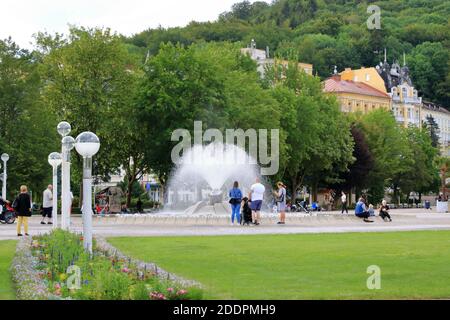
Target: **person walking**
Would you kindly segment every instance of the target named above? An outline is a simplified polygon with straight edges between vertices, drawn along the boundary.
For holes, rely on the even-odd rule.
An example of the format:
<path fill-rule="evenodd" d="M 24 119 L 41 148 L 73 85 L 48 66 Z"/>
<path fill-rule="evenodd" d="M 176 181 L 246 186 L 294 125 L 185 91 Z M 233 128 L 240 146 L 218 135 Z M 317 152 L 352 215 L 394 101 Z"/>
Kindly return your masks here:
<path fill-rule="evenodd" d="M 229 191 L 229 195 L 230 199 L 229 202 L 231 206 L 232 211 L 231 216 L 231 225 L 234 225 L 234 223 L 235 217 L 239 226 L 241 220 L 240 213 L 242 198 L 242 193 L 240 189 L 239 190 L 239 185 L 238 181 L 234 181 L 233 188 Z"/>
<path fill-rule="evenodd" d="M 21 231 L 23 224 L 24 228 L 25 235 L 28 236 L 28 219 L 31 215 L 31 201 L 30 196 L 28 193 L 28 189 L 26 185 L 22 185 L 20 188 L 20 193 L 14 201 L 13 206 L 17 213 L 18 218 L 17 231 L 17 236 L 22 236 Z"/>
<path fill-rule="evenodd" d="M 264 196 L 265 188 L 263 184 L 261 184 L 260 179 L 256 178 L 255 182 L 251 187 L 251 191 L 249 195 L 249 197 L 251 200 L 251 210 L 252 208 L 253 221 L 255 225 L 259 225 L 260 223 L 260 213 Z"/>
<path fill-rule="evenodd" d="M 286 187 L 282 182 L 278 182 L 277 185 L 278 190 L 273 194 L 276 196 L 277 210 L 279 212 L 279 216 L 280 220 L 277 224 L 283 225 L 285 224 L 286 212 Z"/>
<path fill-rule="evenodd" d="M 47 224 L 52 224 L 52 220 L 51 222 L 52 217 L 53 205 L 53 199 L 52 187 L 51 183 L 43 193 L 42 217 L 41 225 L 42 224 L 46 224 L 45 219 L 47 216 Z"/>
<path fill-rule="evenodd" d="M 347 197 L 343 190 L 341 193 L 341 195 L 342 209 L 341 214 L 343 214 L 345 210 L 348 215 L 347 201 Z"/>

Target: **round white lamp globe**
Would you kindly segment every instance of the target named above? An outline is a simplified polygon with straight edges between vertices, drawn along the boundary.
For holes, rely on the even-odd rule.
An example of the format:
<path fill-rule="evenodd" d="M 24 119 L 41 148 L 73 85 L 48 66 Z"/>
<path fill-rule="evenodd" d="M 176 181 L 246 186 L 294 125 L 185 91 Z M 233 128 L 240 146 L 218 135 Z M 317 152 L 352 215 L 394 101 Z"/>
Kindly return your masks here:
<path fill-rule="evenodd" d="M 60 165 L 62 161 L 62 159 L 61 154 L 57 152 L 52 152 L 48 157 L 48 162 L 51 166 L 56 167 Z"/>
<path fill-rule="evenodd" d="M 59 134 L 63 137 L 67 136 L 70 132 L 71 130 L 71 126 L 68 122 L 64 121 L 61 121 L 57 126 L 57 130 Z"/>
<path fill-rule="evenodd" d="M 9 159 L 9 155 L 7 153 L 3 153 L 1 156 L 1 160 L 5 162 L 7 162 Z"/>
<path fill-rule="evenodd" d="M 68 150 L 70 150 L 69 151 L 73 149 L 75 144 L 75 139 L 73 137 L 69 136 L 64 136 L 62 139 L 62 146 Z"/>
<path fill-rule="evenodd" d="M 95 155 L 98 151 L 100 147 L 100 141 L 98 137 L 94 133 L 90 132 L 83 132 L 77 136 L 75 146 L 76 151 L 82 156 L 86 158 L 89 158 Z"/>

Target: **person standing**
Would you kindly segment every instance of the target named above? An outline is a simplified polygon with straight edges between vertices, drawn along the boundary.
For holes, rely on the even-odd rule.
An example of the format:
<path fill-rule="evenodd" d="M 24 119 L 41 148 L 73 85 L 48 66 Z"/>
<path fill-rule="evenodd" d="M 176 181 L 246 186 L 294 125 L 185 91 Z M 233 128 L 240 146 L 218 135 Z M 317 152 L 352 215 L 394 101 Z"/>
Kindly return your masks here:
<path fill-rule="evenodd" d="M 341 193 L 341 195 L 342 209 L 341 214 L 343 214 L 345 210 L 348 215 L 347 201 L 347 198 L 345 193 L 344 192 L 343 190 Z"/>
<path fill-rule="evenodd" d="M 136 204 L 136 208 L 139 214 L 140 213 L 143 211 L 143 202 L 142 202 L 140 197 L 139 197 L 137 202 Z"/>
<path fill-rule="evenodd" d="M 255 182 L 251 187 L 251 191 L 249 197 L 251 200 L 251 206 L 254 224 L 259 226 L 260 222 L 260 211 L 261 209 L 264 196 L 265 188 L 263 184 L 261 184 L 260 179 L 256 178 Z"/>
<path fill-rule="evenodd" d="M 51 217 L 52 219 L 53 204 L 53 200 L 52 185 L 48 185 L 47 189 L 43 192 L 43 196 L 42 215 L 42 219 L 41 224 L 46 224 L 45 221 L 46 216 L 47 218 L 47 224 L 52 224 Z"/>
<path fill-rule="evenodd" d="M 229 202 L 231 206 L 232 211 L 231 218 L 231 224 L 234 225 L 234 221 L 236 217 L 236 219 L 239 225 L 241 221 L 240 212 L 240 211 L 242 199 L 242 193 L 240 189 L 239 190 L 239 185 L 238 181 L 234 181 L 233 187 L 229 192 L 230 201 Z"/>
<path fill-rule="evenodd" d="M 20 188 L 20 193 L 15 200 L 13 206 L 18 215 L 17 234 L 18 236 L 22 236 L 21 231 L 23 224 L 24 228 L 25 235 L 28 236 L 28 219 L 31 215 L 31 200 L 30 196 L 28 192 L 27 186 L 23 185 Z"/>
<path fill-rule="evenodd" d="M 286 187 L 282 182 L 278 182 L 277 185 L 278 190 L 275 193 L 277 205 L 277 210 L 279 213 L 280 221 L 276 224 L 285 224 L 286 212 Z"/>

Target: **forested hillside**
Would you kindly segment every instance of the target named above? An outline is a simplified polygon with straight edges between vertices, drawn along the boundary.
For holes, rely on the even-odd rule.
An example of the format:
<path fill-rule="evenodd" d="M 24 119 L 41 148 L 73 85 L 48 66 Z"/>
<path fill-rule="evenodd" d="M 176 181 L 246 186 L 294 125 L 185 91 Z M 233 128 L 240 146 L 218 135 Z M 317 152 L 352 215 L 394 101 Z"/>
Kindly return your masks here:
<path fill-rule="evenodd" d="M 301 61 L 314 64 L 315 72 L 322 78 L 329 76 L 336 64 L 340 70 L 346 67 L 374 66 L 382 60 L 386 47 L 388 61 L 398 60 L 402 62 L 402 55 L 406 52 L 406 61 L 410 68 L 416 86 L 425 98 L 449 107 L 450 103 L 450 53 L 450 0 L 389 0 L 379 1 L 347 0 L 276 0 L 270 4 L 260 1 L 251 3 L 246 1 L 235 4 L 229 11 L 220 15 L 216 21 L 204 23 L 192 22 L 184 28 L 150 29 L 135 35 L 127 40 L 133 49 L 144 52 L 157 53 L 162 43 L 169 42 L 187 44 L 203 41 L 223 41 L 240 42 L 245 46 L 254 38 L 259 49 L 269 47 L 272 55 L 277 55 L 286 58 L 296 58 Z M 366 23 L 370 15 L 366 8 L 371 4 L 379 5 L 381 12 L 381 30 L 368 30 Z"/>

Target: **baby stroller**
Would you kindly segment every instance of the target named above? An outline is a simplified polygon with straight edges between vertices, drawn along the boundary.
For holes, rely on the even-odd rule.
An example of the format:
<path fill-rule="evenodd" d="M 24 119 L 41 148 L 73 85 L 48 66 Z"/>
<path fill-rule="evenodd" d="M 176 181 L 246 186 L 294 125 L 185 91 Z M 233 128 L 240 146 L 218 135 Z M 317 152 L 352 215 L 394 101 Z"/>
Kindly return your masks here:
<path fill-rule="evenodd" d="M 12 224 L 15 222 L 16 216 L 14 209 L 11 207 L 9 203 L 5 203 L 4 202 L 2 211 L 0 214 L 0 223 L 3 224 Z"/>
<path fill-rule="evenodd" d="M 294 203 L 291 207 L 291 211 L 294 212 L 304 212 L 310 214 L 310 212 L 308 209 L 308 205 L 307 207 L 306 201 L 295 200 L 295 205 Z"/>
<path fill-rule="evenodd" d="M 243 198 L 244 204 L 242 208 L 242 212 L 241 223 L 243 225 L 250 225 L 252 222 L 252 211 L 249 205 L 249 202 L 247 197 L 245 197 Z"/>

